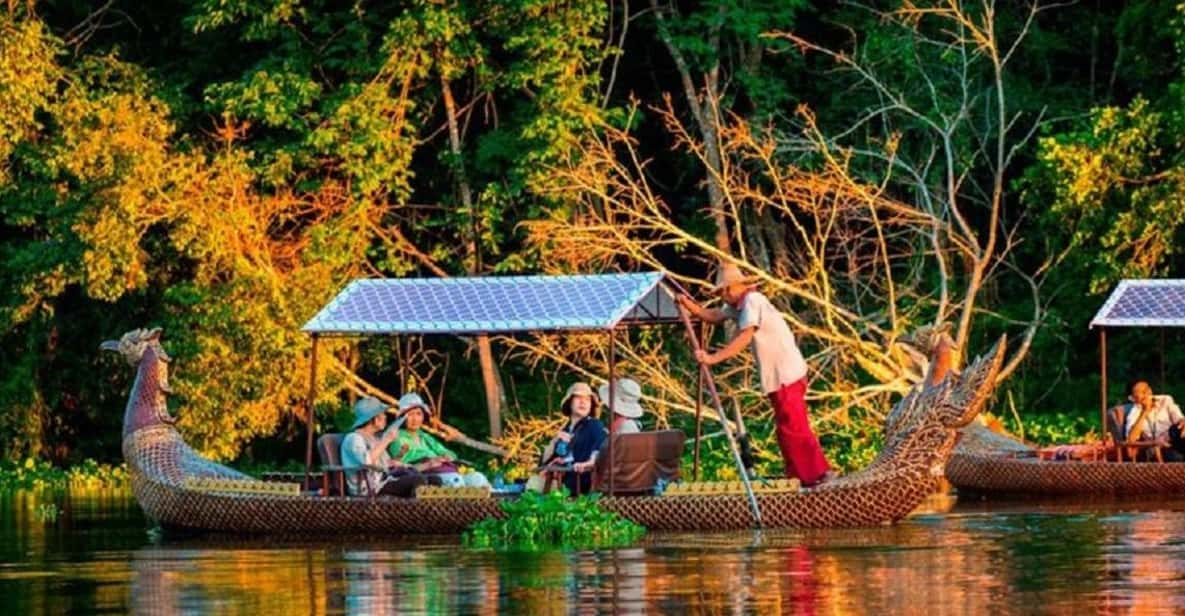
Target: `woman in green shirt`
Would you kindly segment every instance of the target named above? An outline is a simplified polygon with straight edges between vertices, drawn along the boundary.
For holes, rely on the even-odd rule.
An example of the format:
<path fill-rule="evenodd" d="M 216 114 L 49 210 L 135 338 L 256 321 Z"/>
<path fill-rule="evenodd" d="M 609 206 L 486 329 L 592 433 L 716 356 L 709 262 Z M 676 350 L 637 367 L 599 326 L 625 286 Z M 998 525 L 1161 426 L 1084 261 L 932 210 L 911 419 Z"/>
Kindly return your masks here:
<path fill-rule="evenodd" d="M 389 446 L 389 452 L 392 458 L 413 466 L 425 475 L 438 477 L 444 486 L 485 487 L 491 486 L 486 477 L 479 472 L 473 471 L 462 475 L 459 471 L 456 454 L 446 447 L 432 435 L 421 429 L 426 415 L 431 413 L 430 408 L 417 393 L 407 393 L 399 401 L 399 414 L 406 417 L 403 428 Z"/>

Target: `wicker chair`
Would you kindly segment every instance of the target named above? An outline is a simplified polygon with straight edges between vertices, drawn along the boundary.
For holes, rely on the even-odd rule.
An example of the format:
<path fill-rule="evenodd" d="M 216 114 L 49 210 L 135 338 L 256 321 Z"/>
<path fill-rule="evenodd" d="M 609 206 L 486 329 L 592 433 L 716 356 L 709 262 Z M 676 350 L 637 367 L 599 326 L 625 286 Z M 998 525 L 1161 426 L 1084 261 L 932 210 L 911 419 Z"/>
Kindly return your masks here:
<path fill-rule="evenodd" d="M 373 497 L 375 493 L 368 471 L 382 471 L 377 467 L 349 468 L 342 466 L 340 453 L 342 441 L 345 435 L 340 433 L 327 433 L 317 439 L 316 446 L 323 473 L 323 480 L 321 486 L 321 496 L 349 496 L 346 486 L 346 474 L 351 473 L 356 473 L 359 480 L 365 484 L 368 497 Z"/>
<path fill-rule="evenodd" d="M 638 495 L 651 493 L 660 479 L 669 482 L 679 479 L 681 461 L 686 438 L 680 429 L 614 435 L 611 450 L 613 466 L 613 495 Z M 610 489 L 608 455 L 598 457 L 594 486 L 594 490 L 608 494 Z"/>

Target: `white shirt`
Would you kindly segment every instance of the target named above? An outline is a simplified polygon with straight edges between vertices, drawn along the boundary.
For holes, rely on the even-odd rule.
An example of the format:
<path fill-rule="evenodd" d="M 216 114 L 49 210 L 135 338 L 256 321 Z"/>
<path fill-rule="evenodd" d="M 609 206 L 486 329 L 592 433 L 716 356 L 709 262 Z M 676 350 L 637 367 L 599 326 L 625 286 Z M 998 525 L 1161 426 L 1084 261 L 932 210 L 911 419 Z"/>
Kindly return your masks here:
<path fill-rule="evenodd" d="M 1167 437 L 1169 428 L 1185 418 L 1180 408 L 1171 396 L 1165 395 L 1153 395 L 1153 405 L 1144 418 L 1144 428 L 1139 440 L 1154 440 L 1161 437 Z M 1130 436 L 1143 410 L 1140 404 L 1134 404 L 1127 416 L 1126 425 L 1126 434 Z"/>
<path fill-rule="evenodd" d="M 738 328 L 742 330 L 756 326 L 751 345 L 764 393 L 774 393 L 783 386 L 791 384 L 805 377 L 807 373 L 807 365 L 796 343 L 795 337 L 779 311 L 772 304 L 767 297 L 755 290 L 747 292 L 742 300 L 739 310 L 731 306 L 724 306 L 725 315 L 736 320 Z"/>
<path fill-rule="evenodd" d="M 625 434 L 642 432 L 639 423 L 634 419 L 628 418 L 623 420 L 614 427 L 614 434 Z"/>

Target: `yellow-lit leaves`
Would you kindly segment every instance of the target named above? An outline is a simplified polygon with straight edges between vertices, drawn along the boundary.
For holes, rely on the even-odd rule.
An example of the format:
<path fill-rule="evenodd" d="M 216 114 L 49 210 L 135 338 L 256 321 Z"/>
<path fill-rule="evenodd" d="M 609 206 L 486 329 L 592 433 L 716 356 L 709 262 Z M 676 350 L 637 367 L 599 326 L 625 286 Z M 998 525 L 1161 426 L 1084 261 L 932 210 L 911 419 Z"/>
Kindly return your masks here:
<path fill-rule="evenodd" d="M 409 116 L 414 104 L 406 92 L 412 78 L 409 72 L 400 71 L 392 93 L 392 84 L 381 82 L 366 84 L 341 102 L 325 125 L 312 133 L 309 144 L 322 156 L 338 160 L 345 175 L 359 195 L 389 194 L 396 199 L 403 199 L 410 195 L 410 163 L 414 148 L 414 127 Z"/>
<path fill-rule="evenodd" d="M 70 84 L 49 106 L 58 130 L 46 161 L 79 188 L 62 196 L 66 199 L 85 199 L 84 210 L 73 228 L 86 246 L 83 261 L 86 290 L 93 297 L 111 300 L 146 283 L 144 258 L 138 243 L 145 228 L 168 217 L 170 204 L 166 192 L 173 164 L 168 142 L 173 131 L 165 105 L 144 93 L 139 70 L 109 57 L 86 63 L 71 76 Z"/>
<path fill-rule="evenodd" d="M 60 76 L 60 72 L 54 60 L 58 45 L 46 32 L 42 23 L 35 19 L 16 18 L 10 13 L 1 13 L 0 18 L 0 185 L 7 181 L 7 160 L 16 144 L 28 137 L 30 132 L 37 128 L 35 113 L 46 106 Z"/>
<path fill-rule="evenodd" d="M 1185 204 L 1181 197 L 1185 188 L 1185 170 L 1178 159 L 1166 156 L 1162 143 L 1172 143 L 1175 138 L 1171 118 L 1154 110 L 1146 99 L 1138 98 L 1125 108 L 1107 107 L 1094 110 L 1091 124 L 1084 130 L 1041 139 L 1039 159 L 1055 194 L 1050 210 L 1051 219 L 1070 230 L 1069 254 L 1074 255 L 1080 249 L 1087 260 L 1077 263 L 1090 273 L 1091 291 L 1100 292 L 1122 277 L 1144 277 L 1155 275 L 1174 251 L 1175 231 L 1185 223 Z"/>

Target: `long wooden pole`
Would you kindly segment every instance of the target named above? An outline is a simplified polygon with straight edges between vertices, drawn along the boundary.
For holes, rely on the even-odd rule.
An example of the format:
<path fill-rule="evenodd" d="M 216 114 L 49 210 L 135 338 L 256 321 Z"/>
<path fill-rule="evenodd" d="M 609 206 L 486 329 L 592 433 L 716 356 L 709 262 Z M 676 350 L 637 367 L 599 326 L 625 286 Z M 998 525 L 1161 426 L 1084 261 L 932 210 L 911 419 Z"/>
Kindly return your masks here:
<path fill-rule="evenodd" d="M 316 377 L 317 373 L 318 337 L 313 333 L 311 340 L 309 390 L 307 404 L 307 427 L 306 450 L 306 463 L 303 487 L 306 491 L 310 489 L 310 475 L 312 463 L 315 422 L 314 411 L 316 395 Z"/>
<path fill-rule="evenodd" d="M 761 528 L 761 516 L 759 507 L 752 489 L 747 470 L 744 465 L 736 439 L 732 432 L 729 420 L 724 410 L 716 387 L 711 372 L 705 364 L 699 362 L 699 368 L 708 387 L 709 392 L 725 433 L 747 496 L 754 521 L 755 527 Z M 701 348 L 689 316 L 685 309 L 680 305 L 678 310 L 694 350 L 698 352 Z"/>
<path fill-rule="evenodd" d="M 697 371 L 697 385 L 695 407 L 695 415 L 696 419 L 694 451 L 693 460 L 693 480 L 698 481 L 699 477 L 702 431 L 702 407 L 703 385 L 703 371 Z M 703 329 L 702 324 L 699 333 L 701 339 L 700 346 L 702 347 L 703 343 L 702 339 Z"/>

